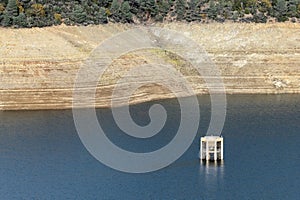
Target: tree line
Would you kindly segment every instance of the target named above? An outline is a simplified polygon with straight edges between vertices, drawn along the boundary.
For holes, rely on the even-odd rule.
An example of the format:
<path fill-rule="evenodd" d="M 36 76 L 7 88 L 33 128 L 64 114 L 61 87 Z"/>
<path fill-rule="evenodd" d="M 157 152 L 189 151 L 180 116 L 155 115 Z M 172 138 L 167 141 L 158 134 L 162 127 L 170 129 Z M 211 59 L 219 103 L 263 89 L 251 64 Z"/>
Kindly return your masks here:
<path fill-rule="evenodd" d="M 213 21 L 222 22 L 226 21 L 249 22 L 264 23 L 268 21 L 274 21 L 283 22 L 288 20 L 294 22 L 300 22 L 300 0 L 62 0 L 58 1 L 52 0 L 0 0 L 0 25 L 7 27 L 42 27 L 56 25 L 63 23 L 67 25 L 79 25 L 104 24 L 109 22 L 124 23 L 139 23 L 180 21 L 191 22 L 208 22 Z"/>

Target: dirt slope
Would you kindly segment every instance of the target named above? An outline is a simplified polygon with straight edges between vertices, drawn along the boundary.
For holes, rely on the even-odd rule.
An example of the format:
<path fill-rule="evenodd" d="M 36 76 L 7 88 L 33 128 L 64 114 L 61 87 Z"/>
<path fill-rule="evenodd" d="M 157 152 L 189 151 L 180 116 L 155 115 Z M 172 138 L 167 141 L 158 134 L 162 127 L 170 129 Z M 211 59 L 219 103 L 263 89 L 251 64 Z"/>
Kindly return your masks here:
<path fill-rule="evenodd" d="M 57 109 L 70 108 L 72 104 L 72 96 L 74 80 L 82 61 L 89 57 L 91 51 L 106 39 L 116 34 L 135 27 L 131 25 L 109 24 L 110 25 L 83 27 L 70 27 L 64 26 L 27 29 L 8 29 L 0 28 L 0 110 L 33 109 Z M 191 38 L 204 47 L 215 63 L 221 70 L 227 93 L 300 93 L 300 24 L 229 24 L 189 24 L 171 23 L 169 24 L 156 24 L 158 26 L 176 30 Z M 118 80 L 130 68 L 149 63 L 158 58 L 164 63 L 173 64 L 175 69 L 183 74 L 197 93 L 206 93 L 207 89 L 202 79 L 189 68 L 188 64 L 183 60 L 177 60 L 174 56 L 164 55 L 160 52 L 142 51 L 125 55 L 114 61 L 98 85 L 96 103 L 97 107 L 105 107 L 110 106 L 111 92 Z M 173 97 L 170 91 L 157 85 L 150 84 L 141 88 L 131 97 L 132 103 L 141 102 L 156 99 Z M 143 81 L 143 76 L 137 77 L 137 81 Z"/>

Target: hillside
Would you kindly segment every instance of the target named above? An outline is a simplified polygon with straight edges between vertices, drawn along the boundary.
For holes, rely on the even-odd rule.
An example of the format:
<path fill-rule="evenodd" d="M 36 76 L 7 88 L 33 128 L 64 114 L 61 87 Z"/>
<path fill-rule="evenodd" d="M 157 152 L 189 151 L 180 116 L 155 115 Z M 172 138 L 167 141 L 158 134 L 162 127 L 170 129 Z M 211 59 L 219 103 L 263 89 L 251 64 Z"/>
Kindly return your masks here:
<path fill-rule="evenodd" d="M 106 39 L 118 33 L 135 27 L 135 25 L 113 24 L 81 27 L 73 26 L 59 26 L 43 28 L 21 29 L 12 29 L 0 28 L 0 110 L 30 109 L 59 109 L 70 108 L 72 104 L 72 91 L 75 77 L 82 61 L 88 57 L 93 49 Z M 178 31 L 191 38 L 204 47 L 218 67 L 221 69 L 227 93 L 233 94 L 248 93 L 258 94 L 273 93 L 300 93 L 300 24 L 285 23 L 263 24 L 246 24 L 230 23 L 220 24 L 216 23 L 206 24 L 169 23 L 156 25 L 158 26 Z M 143 63 L 151 63 L 152 59 L 159 57 L 165 62 L 171 64 L 187 78 L 195 92 L 201 94 L 208 92 L 202 79 L 191 71 L 185 61 L 175 59 L 171 56 L 162 55 L 158 52 L 148 52 L 142 51 L 125 55 L 114 61 L 103 78 L 104 82 L 99 81 L 96 104 L 98 108 L 110 106 L 111 92 L 116 82 L 128 69 Z M 131 99 L 135 103 L 156 99 L 173 97 L 169 91 L 154 85 L 147 85 L 138 90 Z M 138 77 L 141 82 L 143 77 Z"/>

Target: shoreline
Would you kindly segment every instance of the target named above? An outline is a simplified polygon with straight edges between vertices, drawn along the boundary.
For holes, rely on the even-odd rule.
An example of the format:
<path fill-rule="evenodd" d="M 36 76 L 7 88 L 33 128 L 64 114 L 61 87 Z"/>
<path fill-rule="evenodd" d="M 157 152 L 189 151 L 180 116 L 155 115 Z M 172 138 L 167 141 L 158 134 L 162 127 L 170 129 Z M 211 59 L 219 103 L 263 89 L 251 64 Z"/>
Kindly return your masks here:
<path fill-rule="evenodd" d="M 93 107 L 80 107 L 76 108 L 70 107 L 44 108 L 37 108 L 31 107 L 28 109 L 24 108 L 18 109 L 5 109 L 1 110 L 0 108 L 0 112 L 12 112 L 25 111 L 23 112 L 32 111 L 66 111 L 76 109 L 80 109 L 78 110 L 85 109 L 94 109 Z M 238 96 L 242 97 L 243 96 L 254 96 L 252 97 L 261 96 L 274 96 L 278 97 L 285 96 L 299 96 L 300 94 L 300 93 L 235 93 L 233 94 L 226 94 L 226 97 Z M 175 98 L 165 98 L 163 99 L 156 99 L 147 101 L 143 101 L 131 103 L 130 102 L 129 106 L 133 106 L 141 104 L 153 102 L 155 103 L 158 101 L 167 101 L 177 99 Z M 95 109 L 111 109 L 113 107 L 109 106 L 100 107 L 102 106 L 98 107 L 95 107 Z M 199 97 L 209 97 L 209 94 L 198 94 L 196 95 L 199 99 Z M 116 106 L 115 108 L 122 107 L 122 105 L 118 105 L 120 106 Z M 182 98 L 190 98 L 188 97 L 179 97 Z"/>
<path fill-rule="evenodd" d="M 114 35 L 138 26 L 122 24 L 109 24 L 107 25 L 81 27 L 71 26 L 57 26 L 41 28 L 21 29 L 12 29 L 0 28 L 0 111 L 7 110 L 35 110 L 70 109 L 72 105 L 73 85 L 80 65 L 100 43 Z M 165 24 L 156 24 L 156 26 L 178 31 L 196 42 L 204 48 L 214 63 L 220 68 L 227 94 L 300 94 L 300 24 L 284 23 L 251 24 L 235 23 L 213 23 L 205 24 L 167 23 Z M 159 58 L 162 63 L 170 64 L 185 77 L 196 94 L 203 94 L 207 93 L 205 82 L 196 74 L 186 61 L 178 59 L 172 55 L 166 55 L 159 52 L 149 52 L 143 51 L 125 55 L 114 61 L 97 86 L 96 107 L 109 107 L 111 93 L 116 83 L 129 69 L 144 64 L 148 64 Z M 131 98 L 132 104 L 162 99 L 173 98 L 169 90 L 151 85 L 140 88 Z M 142 79 L 138 77 L 135 81 L 143 83 Z"/>

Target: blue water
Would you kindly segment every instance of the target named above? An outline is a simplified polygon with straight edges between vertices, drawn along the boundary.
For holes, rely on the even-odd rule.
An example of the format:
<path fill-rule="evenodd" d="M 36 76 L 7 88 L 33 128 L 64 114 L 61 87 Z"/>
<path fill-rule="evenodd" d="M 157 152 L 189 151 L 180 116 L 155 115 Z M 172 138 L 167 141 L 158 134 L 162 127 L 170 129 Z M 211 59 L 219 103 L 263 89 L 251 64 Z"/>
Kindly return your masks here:
<path fill-rule="evenodd" d="M 199 124 L 199 132 L 191 146 L 185 154 L 173 164 L 159 171 L 143 174 L 129 174 L 116 171 L 102 164 L 91 156 L 83 146 L 76 132 L 71 110 L 57 111 L 20 111 L 0 112 L 0 199 L 299 199 L 300 193 L 300 155 L 299 151 L 300 137 L 300 95 L 228 95 L 228 108 L 225 126 L 222 134 L 224 138 L 225 146 L 224 162 L 216 165 L 200 163 L 198 158 L 199 146 L 199 138 L 204 135 L 208 127 L 210 116 L 210 104 L 208 96 L 199 97 L 201 112 L 201 120 Z M 143 141 L 125 136 L 113 122 L 110 110 L 106 109 L 97 110 L 98 117 L 108 137 L 115 143 L 125 149 L 137 152 L 146 152 L 161 148 L 172 139 L 178 127 L 178 105 L 176 100 L 159 101 L 167 108 L 168 118 L 165 128 L 157 136 Z M 152 103 L 146 103 L 131 107 L 132 115 L 138 124 L 145 125 L 150 121 L 146 111 Z"/>

